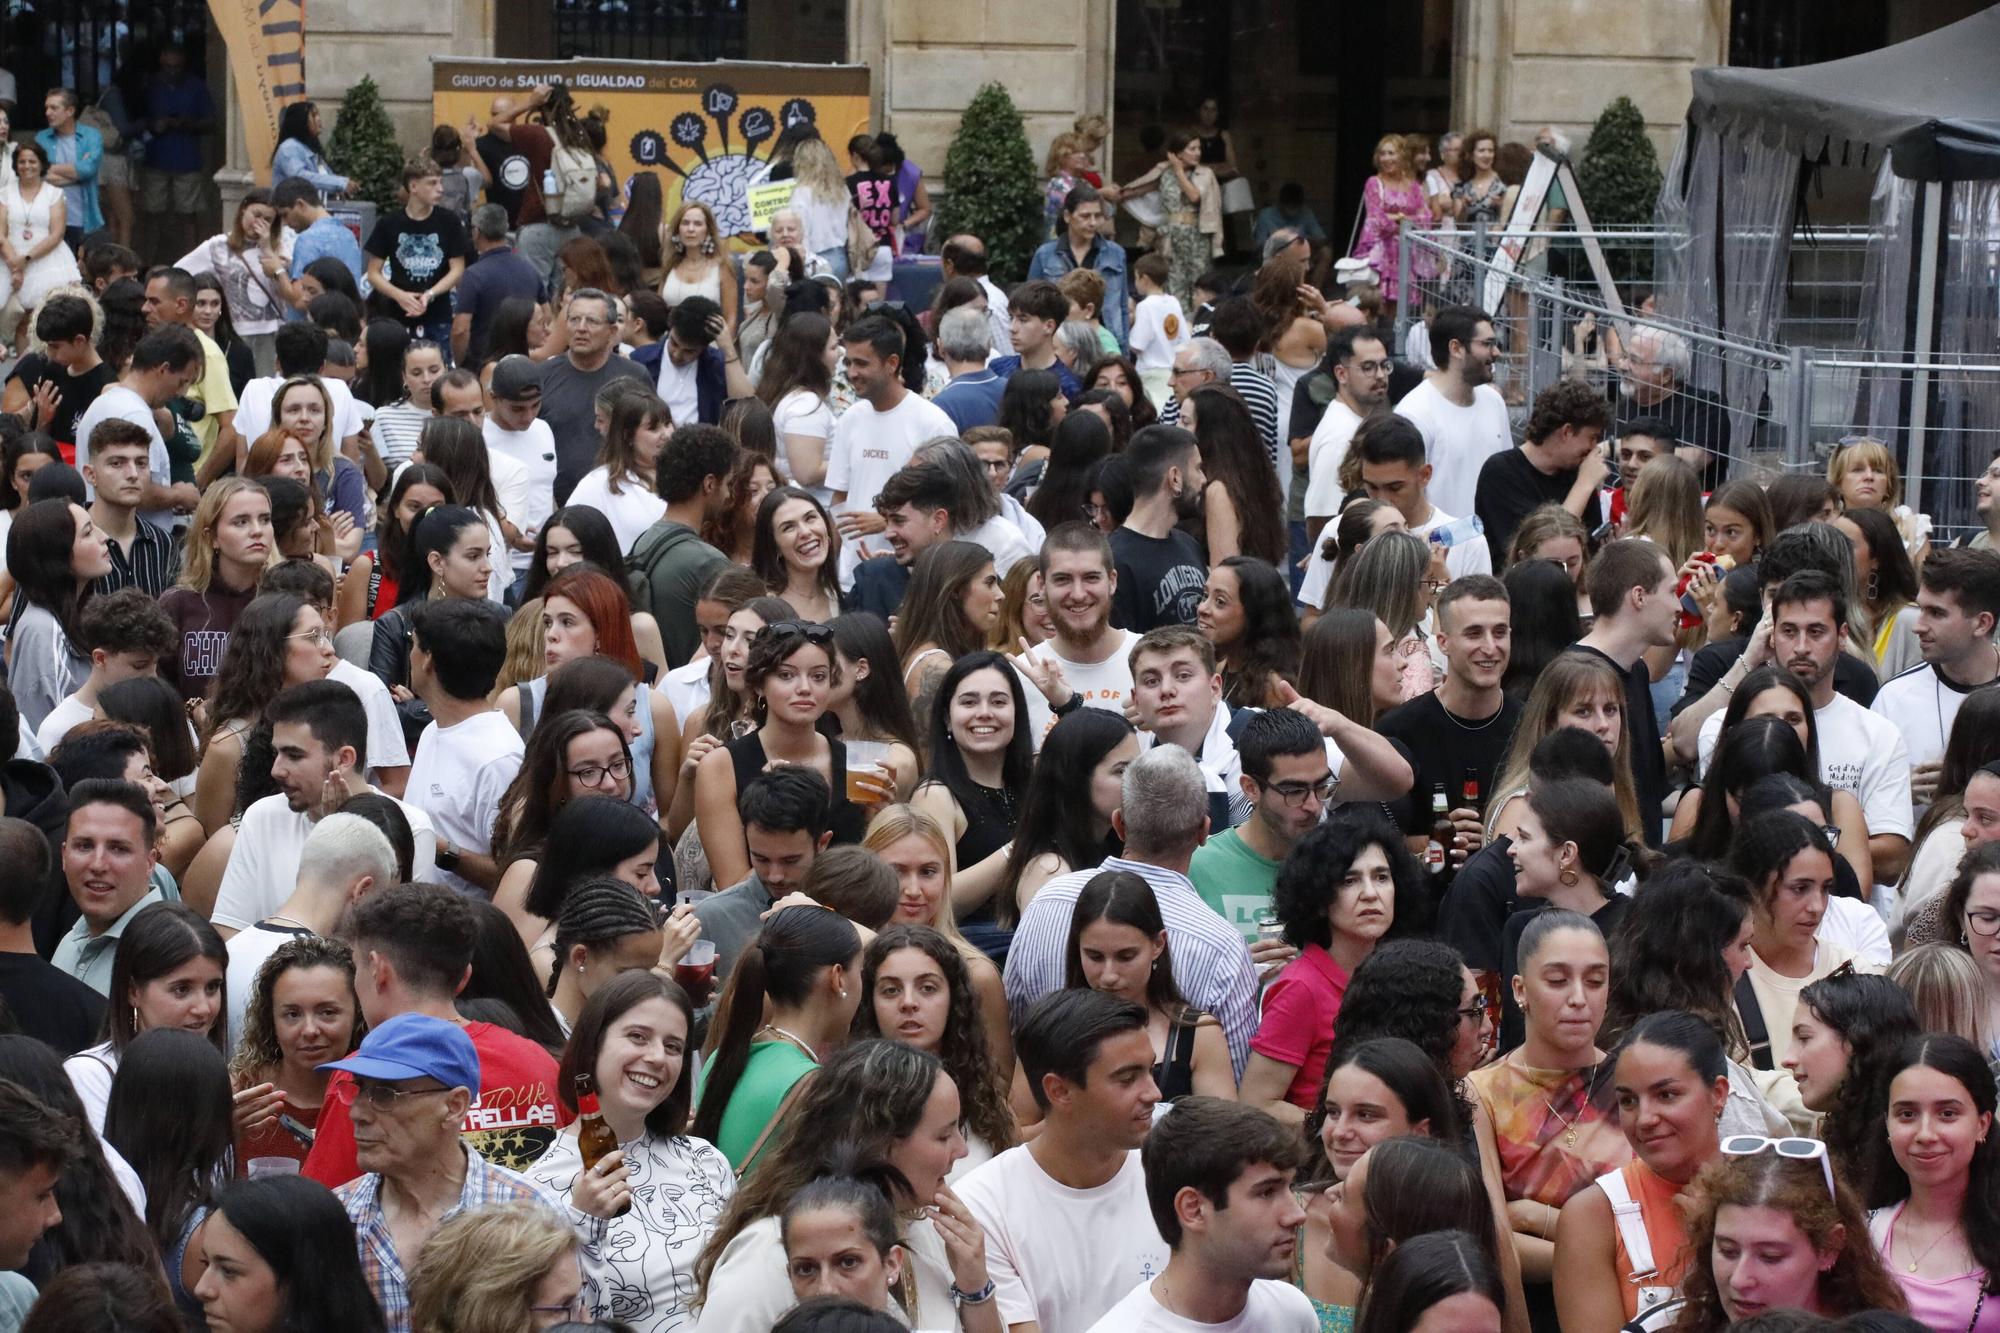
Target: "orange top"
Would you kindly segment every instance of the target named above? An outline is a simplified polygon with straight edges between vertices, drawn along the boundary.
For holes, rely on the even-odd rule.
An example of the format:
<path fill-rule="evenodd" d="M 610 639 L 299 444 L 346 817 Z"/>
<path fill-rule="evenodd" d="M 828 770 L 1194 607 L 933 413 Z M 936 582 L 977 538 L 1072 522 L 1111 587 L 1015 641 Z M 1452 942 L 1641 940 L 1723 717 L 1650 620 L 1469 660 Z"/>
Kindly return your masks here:
<path fill-rule="evenodd" d="M 1684 1216 L 1674 1201 L 1682 1188 L 1663 1178 L 1637 1158 L 1620 1168 L 1627 1192 L 1640 1206 L 1642 1219 L 1658 1271 L 1655 1277 L 1636 1283 L 1631 1280 L 1632 1264 L 1621 1233 L 1614 1228 L 1616 1269 L 1626 1318 L 1630 1320 L 1639 1314 L 1638 1296 L 1640 1285 L 1678 1288 L 1689 1264 Z"/>

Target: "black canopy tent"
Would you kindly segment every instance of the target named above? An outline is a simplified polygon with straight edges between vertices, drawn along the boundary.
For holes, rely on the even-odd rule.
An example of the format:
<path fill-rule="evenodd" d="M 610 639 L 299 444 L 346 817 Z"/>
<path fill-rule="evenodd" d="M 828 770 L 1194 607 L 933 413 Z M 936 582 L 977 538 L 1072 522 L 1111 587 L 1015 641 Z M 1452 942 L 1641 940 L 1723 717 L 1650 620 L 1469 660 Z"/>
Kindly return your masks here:
<path fill-rule="evenodd" d="M 1882 227 L 1877 244 L 1902 250 L 1880 258 L 1908 272 L 1900 331 L 1891 322 L 1877 330 L 1873 350 L 1907 356 L 1910 369 L 1898 417 L 1906 433 L 1910 504 L 1917 505 L 1927 429 L 1935 413 L 1931 366 L 1940 344 L 1947 232 L 1953 213 L 1953 186 L 2000 179 L 2000 4 L 1928 34 L 1860 56 L 1791 69 L 1703 68 L 1695 70 L 1687 133 L 1783 153 L 1791 165 L 1790 194 L 1801 199 L 1807 172 L 1820 165 L 1888 172 L 1914 185 L 1914 211 L 1908 227 Z M 1707 253 L 1718 328 L 1736 323 L 1723 308 L 1730 245 L 1720 233 Z M 1770 185 L 1726 178 L 1720 153 L 1699 159 L 1715 174 L 1711 200 L 1719 232 L 1729 191 Z M 1778 291 L 1758 303 L 1758 316 L 1774 328 Z M 1790 212 L 1772 228 L 1788 246 Z M 1683 167 L 1692 171 L 1699 155 L 1683 152 Z M 1784 263 L 1766 269 L 1780 285 Z"/>

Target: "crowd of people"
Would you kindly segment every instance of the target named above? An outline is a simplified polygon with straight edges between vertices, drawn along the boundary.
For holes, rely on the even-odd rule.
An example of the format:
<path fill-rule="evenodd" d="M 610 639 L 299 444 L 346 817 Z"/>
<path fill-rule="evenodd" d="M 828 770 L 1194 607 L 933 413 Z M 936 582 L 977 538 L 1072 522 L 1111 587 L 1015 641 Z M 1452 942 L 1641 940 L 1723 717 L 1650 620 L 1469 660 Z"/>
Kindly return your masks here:
<path fill-rule="evenodd" d="M 546 1328 L 1117 1333 L 1170 1330 L 2000 1329 L 2000 1151 L 1993 1133 L 2000 1028 L 2000 459 L 1979 483 L 1988 532 L 1947 547 L 1907 520 L 1892 450 L 1852 441 L 1820 476 L 1735 477 L 1673 334 L 1634 331 L 1612 391 L 1565 379 L 1513 415 L 1492 386 L 1494 321 L 1471 305 L 1427 311 L 1425 370 L 1360 306 L 1308 284 L 1310 237 L 1278 228 L 1255 270 L 1179 297 L 1180 241 L 1128 258 L 1105 231 L 1111 192 L 1070 179 L 1028 279 L 1002 292 L 973 234 L 940 239 L 947 280 L 919 313 L 818 243 L 833 150 L 809 135 L 786 145 L 802 198 L 741 256 L 701 205 L 595 233 L 564 178 L 589 121 L 557 87 L 495 107 L 495 133 L 532 162 L 515 199 L 439 137 L 365 247 L 327 214 L 312 110 L 288 114 L 284 180 L 247 198 L 199 273 L 85 238 L 79 278 L 44 297 L 0 408 L 7 637 L 0 752 L 0 1329 L 487 1333 Z M 1204 171 L 1193 131 L 1161 192 Z M 850 155 L 894 181 L 880 137 Z"/>

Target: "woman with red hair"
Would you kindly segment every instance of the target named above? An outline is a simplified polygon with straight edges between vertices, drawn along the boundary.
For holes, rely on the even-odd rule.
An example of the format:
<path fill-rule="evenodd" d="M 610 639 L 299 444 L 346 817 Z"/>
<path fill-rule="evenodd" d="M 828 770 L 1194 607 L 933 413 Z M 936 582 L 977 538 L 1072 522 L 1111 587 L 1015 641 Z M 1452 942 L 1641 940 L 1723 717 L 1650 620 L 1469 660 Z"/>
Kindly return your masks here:
<path fill-rule="evenodd" d="M 632 630 L 632 611 L 626 590 L 596 567 L 580 563 L 567 568 L 544 586 L 541 612 L 544 642 L 544 670 L 540 675 L 502 692 L 497 704 L 525 737 L 533 732 L 537 719 L 548 714 L 549 675 L 565 664 L 595 657 L 622 668 L 624 683 L 614 697 L 566 705 L 591 707 L 607 713 L 626 730 L 634 764 L 632 801 L 651 810 L 662 809 L 670 802 L 679 763 L 680 729 L 672 706 L 664 694 L 650 688 L 656 668 L 641 657 Z"/>

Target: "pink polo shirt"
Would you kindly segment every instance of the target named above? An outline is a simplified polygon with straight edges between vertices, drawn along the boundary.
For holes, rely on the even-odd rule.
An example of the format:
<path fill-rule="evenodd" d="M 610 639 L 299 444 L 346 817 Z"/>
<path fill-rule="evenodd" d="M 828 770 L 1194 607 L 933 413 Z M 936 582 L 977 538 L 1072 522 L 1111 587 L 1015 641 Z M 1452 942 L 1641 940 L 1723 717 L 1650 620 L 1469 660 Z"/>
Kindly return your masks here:
<path fill-rule="evenodd" d="M 1334 1035 L 1334 1024 L 1350 975 L 1322 946 L 1311 944 L 1292 960 L 1269 987 L 1263 1002 L 1261 1022 L 1249 1045 L 1252 1051 L 1298 1070 L 1286 1094 L 1286 1101 L 1310 1111 L 1316 1105 Z"/>

